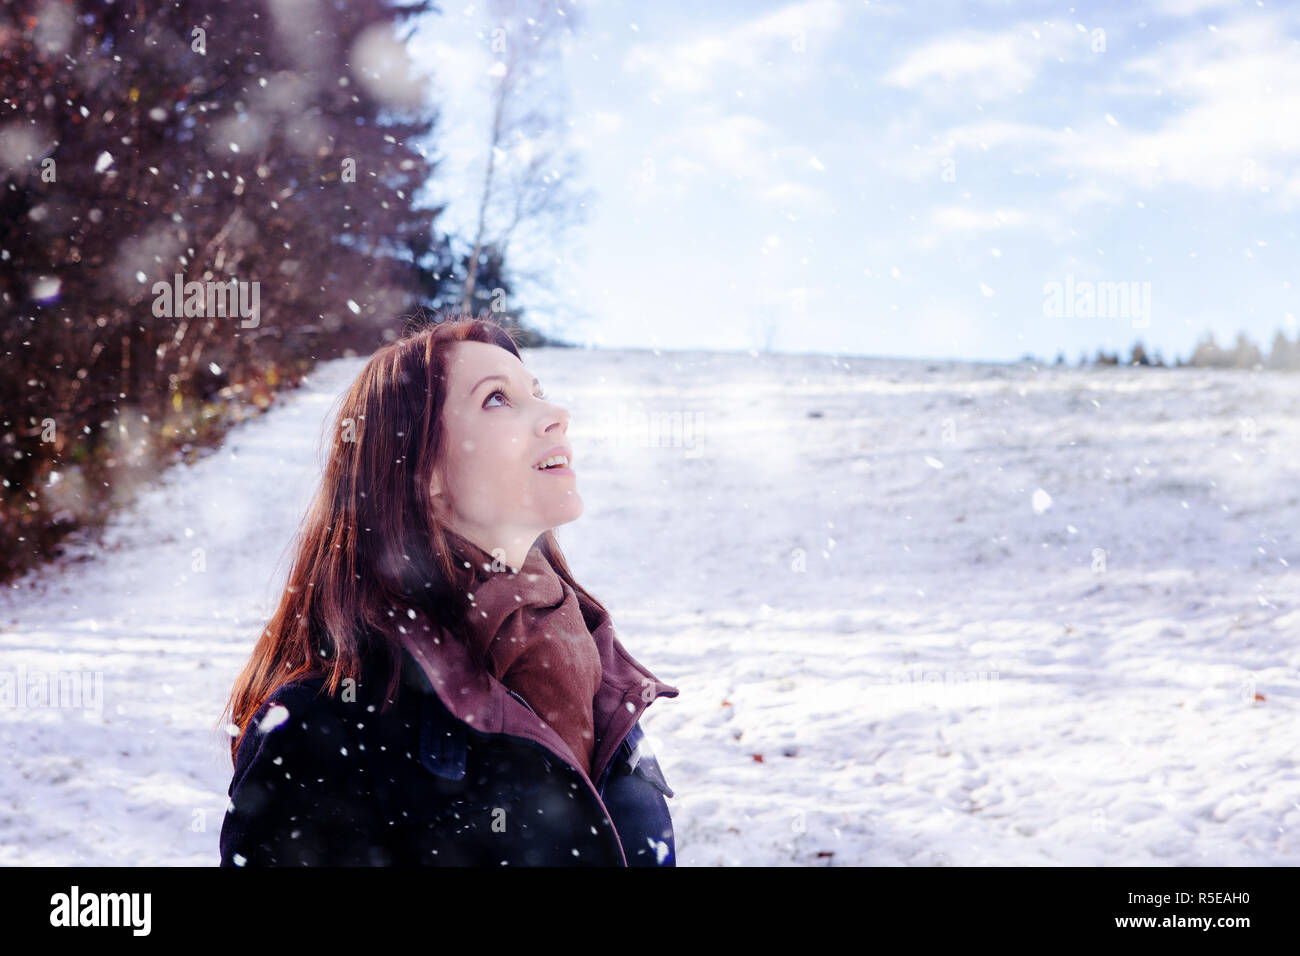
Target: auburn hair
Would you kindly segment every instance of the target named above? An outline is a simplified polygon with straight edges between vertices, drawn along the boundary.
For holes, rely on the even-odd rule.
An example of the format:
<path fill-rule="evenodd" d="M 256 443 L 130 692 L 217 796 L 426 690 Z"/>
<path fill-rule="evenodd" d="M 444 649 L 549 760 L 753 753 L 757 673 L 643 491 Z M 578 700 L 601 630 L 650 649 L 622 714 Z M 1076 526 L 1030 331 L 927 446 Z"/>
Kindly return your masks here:
<path fill-rule="evenodd" d="M 493 343 L 521 358 L 510 330 L 485 317 L 465 318 L 435 313 L 432 319 L 410 326 L 403 336 L 377 350 L 342 397 L 334 422 L 320 485 L 290 547 L 293 556 L 285 589 L 237 679 L 218 723 L 230 732 L 232 763 L 252 716 L 280 685 L 306 677 L 325 675 L 324 690 L 334 695 L 343 679 L 361 680 L 363 663 L 389 675 L 383 710 L 394 700 L 401 680 L 402 647 L 392 632 L 398 627 L 444 629 L 470 647 L 469 594 L 480 571 L 464 559 L 463 538 L 436 520 L 430 492 L 430 478 L 444 446 L 442 411 L 447 388 L 448 350 L 457 341 Z M 599 613 L 605 608 L 574 580 L 551 530 L 546 530 L 539 546 L 562 580 Z"/>

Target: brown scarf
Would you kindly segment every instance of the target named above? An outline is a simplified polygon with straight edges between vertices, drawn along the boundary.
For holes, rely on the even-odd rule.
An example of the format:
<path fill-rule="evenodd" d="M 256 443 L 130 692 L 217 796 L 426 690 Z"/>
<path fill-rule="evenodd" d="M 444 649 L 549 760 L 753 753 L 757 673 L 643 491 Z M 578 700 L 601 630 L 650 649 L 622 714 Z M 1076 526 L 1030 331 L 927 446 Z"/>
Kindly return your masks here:
<path fill-rule="evenodd" d="M 602 684 L 601 655 L 584 619 L 576 592 L 560 578 L 537 544 L 532 548 L 517 573 L 508 568 L 497 573 L 483 566 L 492 557 L 459 535 L 456 543 L 476 570 L 477 587 L 472 591 L 469 618 L 478 650 L 486 651 L 493 676 L 525 700 L 528 706 L 564 740 L 590 778 L 594 743 L 593 701 Z"/>

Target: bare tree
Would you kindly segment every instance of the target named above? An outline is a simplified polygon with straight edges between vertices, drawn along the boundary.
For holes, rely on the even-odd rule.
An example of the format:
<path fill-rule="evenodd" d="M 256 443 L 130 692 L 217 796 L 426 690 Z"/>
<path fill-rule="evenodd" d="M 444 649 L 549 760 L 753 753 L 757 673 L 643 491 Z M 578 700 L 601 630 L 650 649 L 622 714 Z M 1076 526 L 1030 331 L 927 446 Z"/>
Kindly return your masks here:
<path fill-rule="evenodd" d="M 756 344 L 757 350 L 766 353 L 771 353 L 778 335 L 783 323 L 781 313 L 774 307 L 766 307 L 751 316 L 749 324 L 751 338 Z"/>
<path fill-rule="evenodd" d="M 525 259 L 544 242 L 552 247 L 572 226 L 583 220 L 592 195 L 575 187 L 579 165 L 576 154 L 565 146 L 565 105 L 559 68 L 564 37 L 578 26 L 576 12 L 568 0 L 491 0 L 488 7 L 491 20 L 490 44 L 497 61 L 489 75 L 493 78 L 492 113 L 472 251 L 469 257 L 461 305 L 462 312 L 469 312 L 473 303 L 481 256 L 486 248 L 495 248 L 503 258 L 516 237 L 516 253 L 523 245 Z M 511 268 L 513 276 L 545 286 L 551 270 L 544 268 L 529 272 Z"/>

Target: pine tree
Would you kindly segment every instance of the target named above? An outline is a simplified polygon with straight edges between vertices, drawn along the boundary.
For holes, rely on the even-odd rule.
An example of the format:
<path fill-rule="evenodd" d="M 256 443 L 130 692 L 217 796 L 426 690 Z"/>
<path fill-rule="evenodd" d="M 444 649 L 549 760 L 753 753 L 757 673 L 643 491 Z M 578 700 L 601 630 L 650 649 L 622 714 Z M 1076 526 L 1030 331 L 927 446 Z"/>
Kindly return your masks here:
<path fill-rule="evenodd" d="M 1231 364 L 1237 368 L 1251 369 L 1262 364 L 1263 359 L 1258 347 L 1252 343 L 1243 330 L 1238 335 L 1236 345 L 1231 358 Z"/>
<path fill-rule="evenodd" d="M 127 433 L 149 452 L 164 450 L 205 419 L 196 410 L 223 388 L 238 396 L 260 394 L 307 361 L 336 354 L 347 345 L 372 349 L 427 289 L 427 280 L 405 250 L 424 241 L 441 209 L 419 208 L 412 199 L 436 169 L 419 143 L 434 131 L 437 110 L 423 102 L 423 86 L 404 73 L 399 26 L 433 6 L 373 0 L 304 4 L 301 18 L 285 18 L 285 5 L 256 0 L 178 0 L 165 4 L 11 0 L 0 15 L 0 333 L 0 438 L 5 448 L 0 506 L 0 577 L 46 539 L 40 492 L 48 473 L 74 461 L 87 468 L 87 489 L 113 488 L 128 458 L 113 447 Z M 159 315 L 154 284 L 184 281 L 257 284 L 259 311 L 256 320 L 206 314 Z"/>
<path fill-rule="evenodd" d="M 1268 361 L 1268 368 L 1288 370 L 1297 368 L 1297 344 L 1291 342 L 1283 331 L 1279 329 L 1273 341 Z"/>

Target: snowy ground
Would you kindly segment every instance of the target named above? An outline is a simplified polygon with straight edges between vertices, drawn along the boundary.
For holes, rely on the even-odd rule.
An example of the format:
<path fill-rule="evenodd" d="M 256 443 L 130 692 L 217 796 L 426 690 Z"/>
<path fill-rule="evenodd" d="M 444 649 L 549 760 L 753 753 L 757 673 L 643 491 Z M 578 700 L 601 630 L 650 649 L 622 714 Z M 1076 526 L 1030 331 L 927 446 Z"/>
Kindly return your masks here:
<path fill-rule="evenodd" d="M 1300 864 L 1300 576 L 1300 413 L 1300 376 L 1202 370 L 1068 369 L 791 356 L 544 350 L 525 353 L 526 364 L 568 409 L 585 515 L 557 532 L 577 576 L 609 606 L 624 644 L 682 696 L 655 702 L 643 721 L 671 786 L 680 865 Z M 228 748 L 215 720 L 284 577 L 282 558 L 318 471 L 318 441 L 329 404 L 361 364 L 349 359 L 319 368 L 310 385 L 265 416 L 239 427 L 210 458 L 172 470 L 113 525 L 106 548 L 28 577 L 0 597 L 0 671 L 102 674 L 101 714 L 48 706 L 0 707 L 0 865 L 214 865 L 230 770 Z"/>

